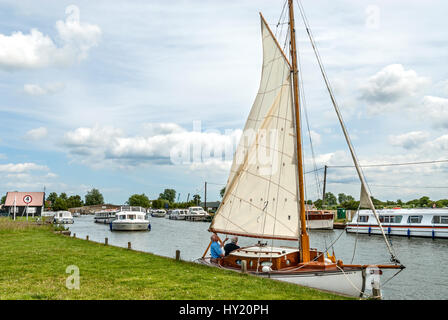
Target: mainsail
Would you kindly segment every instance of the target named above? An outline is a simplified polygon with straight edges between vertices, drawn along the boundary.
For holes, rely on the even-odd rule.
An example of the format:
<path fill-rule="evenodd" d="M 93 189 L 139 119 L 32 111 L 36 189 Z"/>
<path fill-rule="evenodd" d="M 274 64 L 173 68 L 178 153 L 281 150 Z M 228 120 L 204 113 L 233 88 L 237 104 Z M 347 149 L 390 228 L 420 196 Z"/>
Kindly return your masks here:
<path fill-rule="evenodd" d="M 210 231 L 229 234 L 268 239 L 276 239 L 297 240 L 300 232 L 299 217 L 296 146 L 296 133 L 291 88 L 291 68 L 289 62 L 263 17 L 261 15 L 261 27 L 263 43 L 263 66 L 260 87 L 255 101 L 252 107 L 239 144 L 236 151 L 226 189 L 222 202 L 210 227 Z"/>

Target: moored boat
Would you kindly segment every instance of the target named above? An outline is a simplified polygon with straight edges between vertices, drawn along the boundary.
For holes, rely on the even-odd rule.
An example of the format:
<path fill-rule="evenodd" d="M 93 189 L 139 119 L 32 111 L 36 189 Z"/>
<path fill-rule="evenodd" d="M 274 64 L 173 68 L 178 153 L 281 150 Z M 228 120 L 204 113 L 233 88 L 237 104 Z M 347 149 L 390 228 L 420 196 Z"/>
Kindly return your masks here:
<path fill-rule="evenodd" d="M 154 210 L 151 212 L 151 216 L 153 217 L 162 218 L 166 216 L 166 211 L 163 209 L 156 209 L 158 210 Z"/>
<path fill-rule="evenodd" d="M 115 220 L 116 218 L 116 216 L 117 210 L 113 209 L 105 209 L 107 210 L 103 210 L 96 212 L 95 211 L 94 222 L 97 223 L 108 224 Z"/>
<path fill-rule="evenodd" d="M 196 207 L 190 207 L 189 206 L 188 211 L 185 216 L 185 220 L 192 221 L 210 221 L 211 217 L 203 208 L 199 206 L 194 206 Z"/>
<path fill-rule="evenodd" d="M 184 209 L 174 209 L 176 210 L 172 210 L 171 214 L 169 215 L 169 219 L 172 220 L 185 220 L 185 218 L 188 212 L 188 210 Z"/>
<path fill-rule="evenodd" d="M 330 211 L 326 210 L 310 210 L 306 211 L 306 224 L 308 229 L 325 230 L 329 230 L 333 229 L 334 219 L 334 215 L 335 214 Z"/>
<path fill-rule="evenodd" d="M 434 209 L 427 208 L 415 209 L 404 209 L 399 208 L 395 209 L 390 209 L 378 210 L 379 219 L 387 235 L 414 237 L 443 238 L 448 238 L 448 208 Z M 381 231 L 373 213 L 371 210 L 359 210 L 354 216 L 351 222 L 347 224 L 345 230 L 349 233 L 374 234 L 380 235 Z"/>
<path fill-rule="evenodd" d="M 59 224 L 73 224 L 74 222 L 73 216 L 72 216 L 71 212 L 67 211 L 57 211 L 56 213 L 55 211 L 53 218 L 54 223 Z"/>
<path fill-rule="evenodd" d="M 146 219 L 146 212 L 143 208 L 137 207 L 122 207 L 119 212 L 116 213 L 116 219 L 110 223 L 110 227 L 111 231 L 150 231 L 151 228 L 150 221 Z"/>

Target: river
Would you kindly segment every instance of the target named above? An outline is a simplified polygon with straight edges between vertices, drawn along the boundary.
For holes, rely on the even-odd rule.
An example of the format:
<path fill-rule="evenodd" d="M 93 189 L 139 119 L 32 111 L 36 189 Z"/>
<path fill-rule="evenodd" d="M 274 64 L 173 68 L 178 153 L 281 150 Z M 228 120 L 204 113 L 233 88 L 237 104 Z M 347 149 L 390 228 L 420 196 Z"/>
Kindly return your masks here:
<path fill-rule="evenodd" d="M 386 283 L 397 271 L 385 271 L 381 280 L 385 284 L 382 288 L 383 300 L 445 300 L 448 296 L 448 285 L 446 271 L 448 263 L 448 239 L 442 239 L 395 237 L 390 237 L 391 241 L 397 256 L 406 267 L 402 272 Z M 210 241 L 209 223 L 172 220 L 165 218 L 151 218 L 151 232 L 111 232 L 108 225 L 94 223 L 93 215 L 75 218 L 74 225 L 69 225 L 69 229 L 79 238 L 84 238 L 88 235 L 90 240 L 103 243 L 107 236 L 110 245 L 126 247 L 129 241 L 133 244 L 131 248 L 159 255 L 174 258 L 176 250 L 180 250 L 182 260 L 193 261 L 202 256 Z M 389 262 L 389 255 L 382 236 L 349 234 L 342 230 L 310 230 L 310 247 L 322 250 L 328 246 L 337 239 L 334 248 L 336 259 L 342 260 L 346 263 L 363 264 L 383 264 Z M 254 239 L 240 238 L 238 245 L 242 246 L 254 244 Z M 296 242 L 275 241 L 274 245 L 298 246 Z M 267 240 L 268 244 L 272 244 L 272 240 Z"/>

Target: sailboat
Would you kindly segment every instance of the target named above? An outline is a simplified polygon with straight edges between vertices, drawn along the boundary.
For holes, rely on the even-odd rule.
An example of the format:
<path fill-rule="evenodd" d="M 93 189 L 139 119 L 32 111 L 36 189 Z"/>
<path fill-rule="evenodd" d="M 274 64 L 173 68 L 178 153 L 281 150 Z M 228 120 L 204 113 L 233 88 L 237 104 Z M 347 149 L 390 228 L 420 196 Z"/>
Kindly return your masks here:
<path fill-rule="evenodd" d="M 370 297 L 381 298 L 381 277 L 383 269 L 396 269 L 401 271 L 404 267 L 397 258 L 383 230 L 384 239 L 391 255 L 391 264 L 366 264 L 362 265 L 348 264 L 336 259 L 335 254 L 330 255 L 327 250 L 320 251 L 311 248 L 306 222 L 299 86 L 298 64 L 293 0 L 288 0 L 284 8 L 288 5 L 290 58 L 288 58 L 262 14 L 260 12 L 263 53 L 263 62 L 260 88 L 247 120 L 242 137 L 236 151 L 222 201 L 208 231 L 218 234 L 233 235 L 261 239 L 257 244 L 236 250 L 216 262 L 207 255 L 210 245 L 198 262 L 207 265 L 236 271 L 243 270 L 255 275 L 293 283 L 349 296 L 365 298 Z M 361 203 L 371 209 L 381 226 L 364 177 L 319 57 L 315 51 L 325 81 L 347 142 L 361 182 Z M 298 241 L 299 247 L 273 246 L 273 240 L 283 240 Z M 308 26 L 307 31 L 314 49 L 316 48 Z M 272 246 L 261 242 L 272 239 Z M 303 9 L 299 1 L 299 9 Z"/>

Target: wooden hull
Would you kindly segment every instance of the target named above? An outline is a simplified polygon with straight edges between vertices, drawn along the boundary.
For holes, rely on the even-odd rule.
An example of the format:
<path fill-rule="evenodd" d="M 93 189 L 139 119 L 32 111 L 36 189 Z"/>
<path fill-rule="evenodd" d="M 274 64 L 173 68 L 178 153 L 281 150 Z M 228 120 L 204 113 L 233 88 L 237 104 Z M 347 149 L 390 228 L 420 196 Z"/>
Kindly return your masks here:
<path fill-rule="evenodd" d="M 364 298 L 374 297 L 374 293 L 372 289 L 372 283 L 376 283 L 379 290 L 380 276 L 380 272 L 373 272 L 371 271 L 379 269 L 373 266 L 370 268 L 343 268 L 335 270 L 301 270 L 281 271 L 259 272 L 249 271 L 248 273 L 254 275 L 279 281 L 291 283 L 302 286 L 351 297 Z M 213 267 L 217 267 L 238 272 L 242 272 L 240 269 L 222 266 L 212 263 L 209 258 L 198 259 L 199 263 Z M 382 298 L 377 296 L 376 298 Z"/>

